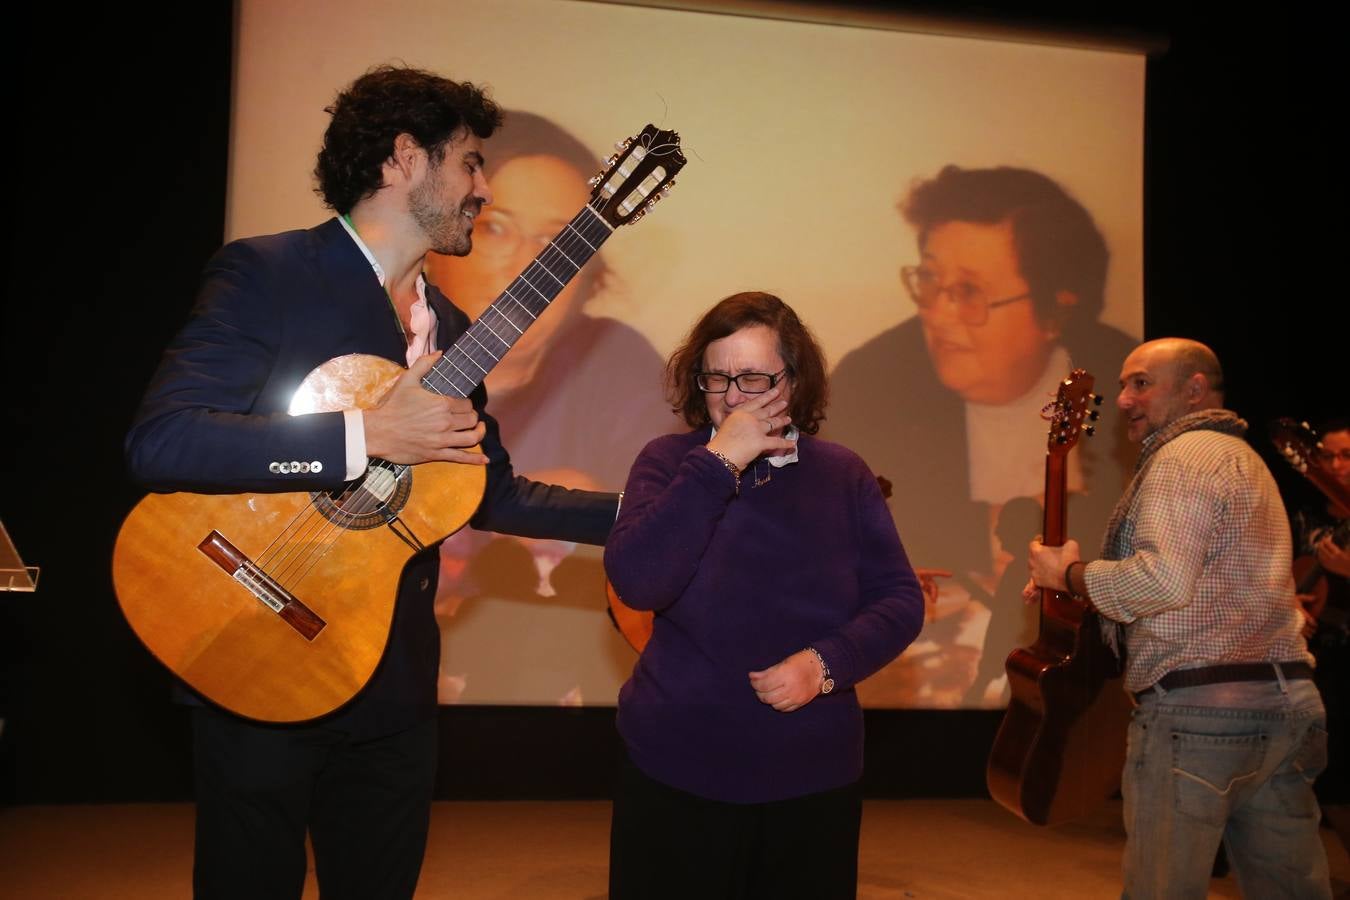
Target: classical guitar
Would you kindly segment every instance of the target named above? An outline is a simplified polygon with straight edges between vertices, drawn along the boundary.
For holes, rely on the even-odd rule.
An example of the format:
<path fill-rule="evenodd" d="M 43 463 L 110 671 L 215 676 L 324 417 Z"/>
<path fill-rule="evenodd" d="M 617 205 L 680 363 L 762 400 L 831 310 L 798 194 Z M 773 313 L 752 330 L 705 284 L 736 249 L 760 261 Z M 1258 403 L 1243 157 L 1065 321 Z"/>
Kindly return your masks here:
<path fill-rule="evenodd" d="M 1288 418 L 1281 418 L 1272 422 L 1268 428 L 1273 443 L 1283 459 L 1318 488 L 1327 499 L 1331 510 L 1342 520 L 1329 534 L 1336 546 L 1344 549 L 1350 541 L 1350 490 L 1318 461 L 1322 448 L 1320 440 L 1308 424 Z M 1317 620 L 1317 631 L 1309 641 L 1309 647 L 1316 654 L 1323 650 L 1343 648 L 1350 637 L 1350 614 L 1334 600 L 1330 604 L 1326 573 L 1315 555 L 1296 557 L 1293 567 L 1297 593 L 1316 597 L 1310 611 Z"/>
<path fill-rule="evenodd" d="M 1029 647 L 1014 649 L 1005 662 L 1012 697 L 990 753 L 986 772 L 988 789 L 996 801 L 1032 824 L 1058 824 L 1085 815 L 1109 799 L 1119 788 L 1130 702 L 1120 682 L 1121 664 L 1102 639 L 1098 616 L 1083 602 L 1066 593 L 1045 589 L 1041 593 L 1038 639 Z M 1093 377 L 1077 368 L 1060 385 L 1056 399 L 1047 409 L 1051 420 L 1046 457 L 1043 544 L 1061 546 L 1067 538 L 1067 458 L 1083 433 L 1092 434 L 1096 412 L 1089 407 L 1102 399 L 1092 393 Z"/>
<path fill-rule="evenodd" d="M 241 716 L 268 722 L 308 721 L 337 709 L 355 696 L 373 675 L 387 644 L 400 576 L 409 557 L 463 527 L 480 504 L 486 480 L 484 467 L 437 462 L 408 467 L 374 459 L 363 476 L 333 492 L 235 495 L 154 494 L 135 506 L 118 535 L 113 562 L 114 586 L 127 621 L 154 656 L 205 698 Z M 422 380 L 423 387 L 438 394 L 466 398 L 617 227 L 637 221 L 667 192 L 685 162 L 676 133 L 649 126 L 623 143 L 594 180 L 590 200 L 455 343 Z M 383 358 L 356 354 L 333 359 L 311 372 L 298 387 L 288 410 L 293 415 L 375 406 L 405 369 Z"/>

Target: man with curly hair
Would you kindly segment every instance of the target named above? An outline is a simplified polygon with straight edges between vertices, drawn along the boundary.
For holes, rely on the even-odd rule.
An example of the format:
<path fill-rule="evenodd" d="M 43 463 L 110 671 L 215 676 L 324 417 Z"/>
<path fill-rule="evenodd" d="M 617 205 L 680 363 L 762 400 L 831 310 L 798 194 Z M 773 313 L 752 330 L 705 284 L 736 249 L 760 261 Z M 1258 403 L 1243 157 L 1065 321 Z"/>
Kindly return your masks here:
<path fill-rule="evenodd" d="M 316 167 L 319 194 L 338 215 L 316 228 L 233 241 L 210 261 L 193 316 L 168 349 L 127 439 L 128 462 L 137 479 L 153 489 L 202 492 L 331 491 L 364 474 L 370 457 L 402 464 L 442 461 L 487 466 L 487 490 L 471 524 L 483 530 L 602 544 L 616 514 L 617 494 L 565 490 L 514 476 L 480 385 L 465 400 L 433 394 L 419 383 L 435 361 L 469 326 L 468 318 L 421 276 L 426 253 L 469 254 L 475 219 L 492 197 L 483 173 L 482 141 L 500 124 L 500 110 L 479 88 L 406 67 L 383 66 L 356 79 L 327 110 L 331 117 Z M 357 698 L 331 715 L 298 726 L 257 724 L 199 702 L 193 712 L 197 816 L 194 892 L 197 897 L 301 897 L 306 875 L 305 836 L 311 837 L 317 877 L 323 897 L 412 897 L 423 858 L 437 758 L 436 685 L 440 640 L 433 612 L 438 551 L 435 545 L 415 554 L 403 570 L 386 656 Z M 329 358 L 352 353 L 374 354 L 410 366 L 375 408 L 288 416 L 291 395 L 309 371 Z"/>

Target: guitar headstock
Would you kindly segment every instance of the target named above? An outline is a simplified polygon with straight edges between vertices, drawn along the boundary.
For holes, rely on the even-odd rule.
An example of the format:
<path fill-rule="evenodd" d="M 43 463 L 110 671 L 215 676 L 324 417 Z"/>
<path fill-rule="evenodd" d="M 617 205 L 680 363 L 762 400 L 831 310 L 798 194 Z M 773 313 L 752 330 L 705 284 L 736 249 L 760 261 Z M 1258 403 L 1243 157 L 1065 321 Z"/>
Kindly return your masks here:
<path fill-rule="evenodd" d="M 1082 368 L 1073 370 L 1060 384 L 1056 398 L 1042 410 L 1042 417 L 1050 420 L 1047 451 L 1051 454 L 1065 454 L 1077 444 L 1081 433 L 1090 436 L 1095 433 L 1095 425 L 1089 424 L 1098 420 L 1099 414 L 1094 407 L 1101 404 L 1102 397 L 1093 393 L 1094 378 Z"/>
<path fill-rule="evenodd" d="M 1289 418 L 1279 418 L 1270 423 L 1269 430 L 1273 444 L 1287 463 L 1311 481 L 1326 496 L 1344 509 L 1350 510 L 1350 492 L 1320 460 L 1324 450 L 1318 436 L 1306 422 L 1299 422 Z"/>
<path fill-rule="evenodd" d="M 1280 418 L 1273 421 L 1269 427 L 1272 442 L 1283 458 L 1299 473 L 1311 478 L 1310 469 L 1317 465 L 1317 456 L 1321 443 L 1307 422 L 1298 422 L 1290 418 Z"/>
<path fill-rule="evenodd" d="M 678 133 L 661 129 L 649 124 L 638 134 L 616 144 L 616 153 L 606 160 L 606 169 L 590 180 L 593 189 L 589 206 L 615 228 L 641 219 L 659 200 L 668 195 L 674 184 L 674 177 L 687 162 L 680 149 Z"/>

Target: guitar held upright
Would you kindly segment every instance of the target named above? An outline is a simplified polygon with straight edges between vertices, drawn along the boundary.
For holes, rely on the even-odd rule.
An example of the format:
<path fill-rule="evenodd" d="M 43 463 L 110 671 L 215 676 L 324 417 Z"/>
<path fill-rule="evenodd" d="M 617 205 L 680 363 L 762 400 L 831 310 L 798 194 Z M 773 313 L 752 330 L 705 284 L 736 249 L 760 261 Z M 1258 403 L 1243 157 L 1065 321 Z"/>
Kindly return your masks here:
<path fill-rule="evenodd" d="M 1065 592 L 1041 589 L 1039 636 L 1030 647 L 1014 649 L 1005 662 L 1012 697 L 990 753 L 986 773 L 989 792 L 998 803 L 1032 824 L 1054 825 L 1085 816 L 1108 800 L 1119 789 L 1131 703 L 1121 684 L 1122 666 L 1101 636 L 1099 616 L 1084 602 Z M 1075 369 L 1060 385 L 1052 410 L 1045 469 L 1043 544 L 1061 547 L 1067 538 L 1067 457 L 1083 433 L 1091 434 L 1096 412 L 1088 408 L 1102 399 L 1092 393 L 1094 378 L 1082 369 Z"/>

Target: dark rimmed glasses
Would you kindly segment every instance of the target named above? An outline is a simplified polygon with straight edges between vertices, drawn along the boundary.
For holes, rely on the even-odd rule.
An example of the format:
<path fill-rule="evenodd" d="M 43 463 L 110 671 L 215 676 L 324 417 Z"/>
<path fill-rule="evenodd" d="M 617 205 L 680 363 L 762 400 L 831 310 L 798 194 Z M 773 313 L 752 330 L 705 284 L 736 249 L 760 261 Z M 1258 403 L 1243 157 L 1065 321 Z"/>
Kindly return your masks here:
<path fill-rule="evenodd" d="M 747 372 L 733 376 L 721 373 L 706 373 L 700 372 L 695 374 L 695 381 L 698 388 L 705 393 L 726 393 L 730 388 L 731 384 L 735 384 L 740 392 L 746 394 L 757 394 L 769 391 L 781 380 L 787 370 L 785 368 L 774 374 Z"/>
<path fill-rule="evenodd" d="M 942 286 L 940 274 L 923 266 L 906 266 L 901 268 L 901 278 L 908 293 L 920 309 L 929 309 L 936 305 L 944 292 L 956 306 L 958 318 L 965 324 L 971 326 L 981 326 L 987 322 L 990 310 L 1031 298 L 1030 292 L 996 300 L 989 300 L 981 287 L 970 282 L 957 282 Z"/>

